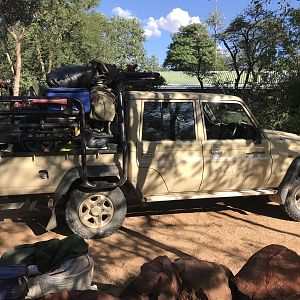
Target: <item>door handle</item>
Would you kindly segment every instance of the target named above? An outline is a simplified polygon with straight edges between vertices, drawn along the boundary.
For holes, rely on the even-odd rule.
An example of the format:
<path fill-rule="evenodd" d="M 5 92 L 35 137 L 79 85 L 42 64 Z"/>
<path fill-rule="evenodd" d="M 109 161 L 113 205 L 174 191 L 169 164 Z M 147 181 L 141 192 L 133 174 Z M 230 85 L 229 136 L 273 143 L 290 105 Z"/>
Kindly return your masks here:
<path fill-rule="evenodd" d="M 218 150 L 211 150 L 210 154 L 211 152 L 211 155 L 216 156 L 221 156 L 222 155 L 222 151 Z"/>
<path fill-rule="evenodd" d="M 150 152 L 146 152 L 142 154 L 142 156 L 147 157 L 153 157 L 154 155 L 155 154 Z"/>
<path fill-rule="evenodd" d="M 246 155 L 250 155 L 261 154 L 265 154 L 265 151 L 254 151 L 252 152 L 247 152 Z"/>

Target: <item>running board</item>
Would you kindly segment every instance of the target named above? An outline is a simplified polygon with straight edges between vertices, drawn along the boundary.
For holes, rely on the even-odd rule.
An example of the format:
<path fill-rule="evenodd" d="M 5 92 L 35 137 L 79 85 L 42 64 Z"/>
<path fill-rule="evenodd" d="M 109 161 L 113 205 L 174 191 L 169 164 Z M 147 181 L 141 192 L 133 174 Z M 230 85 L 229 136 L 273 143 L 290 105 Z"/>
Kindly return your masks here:
<path fill-rule="evenodd" d="M 13 210 L 22 208 L 25 204 L 27 202 L 15 202 L 11 203 L 1 203 L 0 206 L 0 210 Z"/>
<path fill-rule="evenodd" d="M 218 192 L 210 193 L 206 192 L 198 193 L 176 193 L 172 194 L 160 195 L 150 196 L 144 197 L 144 202 L 155 202 L 164 201 L 183 200 L 204 199 L 208 198 L 212 198 L 235 197 L 252 196 L 265 195 L 273 195 L 277 193 L 277 190 L 269 189 L 262 189 L 260 190 L 245 190 L 237 192 L 236 191 Z"/>

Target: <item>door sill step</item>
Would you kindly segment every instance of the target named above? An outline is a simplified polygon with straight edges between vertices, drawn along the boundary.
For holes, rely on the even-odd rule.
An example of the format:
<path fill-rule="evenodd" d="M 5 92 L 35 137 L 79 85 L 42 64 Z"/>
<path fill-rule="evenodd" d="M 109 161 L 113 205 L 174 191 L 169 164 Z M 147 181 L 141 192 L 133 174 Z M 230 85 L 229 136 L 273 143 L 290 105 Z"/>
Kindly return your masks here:
<path fill-rule="evenodd" d="M 154 202 L 163 201 L 184 200 L 188 200 L 199 199 L 212 198 L 235 197 L 255 196 L 262 195 L 273 195 L 277 193 L 277 190 L 271 189 L 261 189 L 259 190 L 251 190 L 235 191 L 217 192 L 213 192 L 191 193 L 176 193 L 172 194 L 160 195 L 148 196 L 144 198 L 144 202 Z"/>

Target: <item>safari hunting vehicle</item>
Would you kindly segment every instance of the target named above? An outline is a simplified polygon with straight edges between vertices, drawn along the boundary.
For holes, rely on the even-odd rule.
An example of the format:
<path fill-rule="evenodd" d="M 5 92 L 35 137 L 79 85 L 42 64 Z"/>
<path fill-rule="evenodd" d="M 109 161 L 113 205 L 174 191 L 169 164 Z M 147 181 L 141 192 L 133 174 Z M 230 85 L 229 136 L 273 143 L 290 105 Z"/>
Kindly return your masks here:
<path fill-rule="evenodd" d="M 267 195 L 284 206 L 286 213 L 293 219 L 300 222 L 300 137 L 291 133 L 263 130 L 243 101 L 239 97 L 217 94 L 184 92 L 142 91 L 127 91 L 125 87 L 137 81 L 141 85 L 157 78 L 156 73 L 123 72 L 114 78 L 115 110 L 112 118 L 94 121 L 92 115 L 91 91 L 87 89 L 52 87 L 42 96 L 1 97 L 0 128 L 1 157 L 0 162 L 0 193 L 2 202 L 9 203 L 11 199 L 19 199 L 20 203 L 29 195 L 47 199 L 52 214 L 47 227 L 49 231 L 56 226 L 56 207 L 60 204 L 65 204 L 65 215 L 68 226 L 75 233 L 85 238 L 99 238 L 109 236 L 121 227 L 126 215 L 128 201 L 134 199 L 135 203 L 163 201 L 260 195 Z M 107 113 L 107 103 L 100 101 L 101 109 Z"/>

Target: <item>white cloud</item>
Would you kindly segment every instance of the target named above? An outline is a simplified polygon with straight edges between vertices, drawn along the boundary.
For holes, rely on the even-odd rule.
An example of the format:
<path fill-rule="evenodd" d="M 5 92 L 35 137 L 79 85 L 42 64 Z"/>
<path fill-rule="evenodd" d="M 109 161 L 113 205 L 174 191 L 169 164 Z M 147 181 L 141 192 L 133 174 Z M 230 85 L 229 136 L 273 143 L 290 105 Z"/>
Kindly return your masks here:
<path fill-rule="evenodd" d="M 147 24 L 144 28 L 144 30 L 146 37 L 159 37 L 161 34 L 161 30 L 159 30 L 159 25 L 156 20 L 152 17 L 150 17 L 147 22 Z"/>
<path fill-rule="evenodd" d="M 193 23 L 200 23 L 200 18 L 197 16 L 190 16 L 188 12 L 183 10 L 179 8 L 174 8 L 168 15 L 164 17 L 160 17 L 159 19 L 155 19 L 152 17 L 149 18 L 145 27 L 144 26 L 145 34 L 148 37 L 158 37 L 161 35 L 161 31 L 164 30 L 173 33 L 177 31 L 180 26 L 185 26 L 189 25 Z"/>
<path fill-rule="evenodd" d="M 114 7 L 112 11 L 116 16 L 124 18 L 133 18 L 132 12 L 131 11 L 126 9 L 122 9 L 121 7 Z"/>

